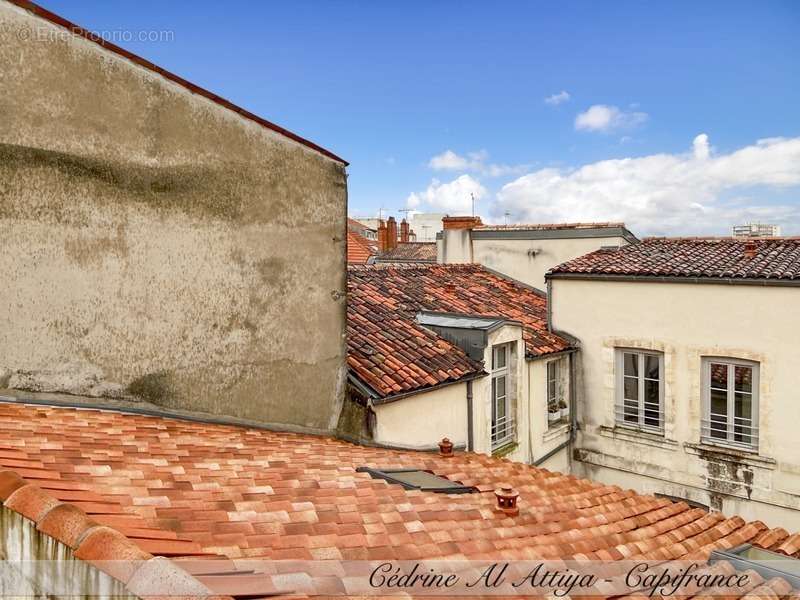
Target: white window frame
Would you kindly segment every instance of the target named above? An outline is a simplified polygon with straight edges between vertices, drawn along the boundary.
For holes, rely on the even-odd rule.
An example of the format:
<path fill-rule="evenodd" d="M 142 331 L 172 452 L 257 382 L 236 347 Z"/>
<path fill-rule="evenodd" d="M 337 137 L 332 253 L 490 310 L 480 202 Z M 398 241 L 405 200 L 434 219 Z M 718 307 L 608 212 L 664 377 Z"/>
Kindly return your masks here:
<path fill-rule="evenodd" d="M 551 360 L 546 363 L 546 372 L 545 391 L 546 403 L 545 408 L 547 412 L 545 415 L 548 428 L 561 426 L 564 422 L 563 418 L 551 423 L 548 417 L 549 409 L 550 404 L 554 402 L 557 404 L 562 400 L 568 403 L 570 401 L 566 398 L 567 386 L 565 383 L 565 377 L 566 373 L 562 373 L 562 370 L 568 370 L 567 358 L 563 356 L 555 359 Z M 554 383 L 554 395 L 551 397 L 551 383 Z"/>
<path fill-rule="evenodd" d="M 491 449 L 495 450 L 513 442 L 515 438 L 515 420 L 512 412 L 513 406 L 511 399 L 512 372 L 510 366 L 512 358 L 512 343 L 505 343 L 492 346 L 491 353 L 491 425 L 490 429 Z M 504 404 L 504 417 L 498 419 L 497 402 L 501 397 Z M 500 378 L 504 380 L 504 396 L 497 396 L 497 382 Z M 499 351 L 503 351 L 505 358 L 505 363 L 501 366 L 496 365 Z"/>
<path fill-rule="evenodd" d="M 664 419 L 665 373 L 663 352 L 636 348 L 615 348 L 615 377 L 616 381 L 615 422 L 617 426 L 655 433 L 663 435 L 664 431 Z M 644 365 L 646 356 L 658 358 L 659 372 L 658 384 L 659 389 L 658 410 L 658 426 L 651 425 L 646 422 L 644 393 L 645 381 L 657 381 L 650 378 L 645 377 Z M 624 370 L 624 354 L 634 354 L 637 358 L 637 400 L 636 421 L 625 420 L 626 413 L 625 408 L 624 387 L 626 376 Z M 652 412 L 649 408 L 647 412 Z"/>
<path fill-rule="evenodd" d="M 702 359 L 702 402 L 701 441 L 708 444 L 732 447 L 757 452 L 759 440 L 759 428 L 758 423 L 759 409 L 760 367 L 759 362 L 727 357 L 705 356 Z M 711 394 L 711 364 L 725 365 L 727 369 L 727 387 L 726 391 L 727 401 L 725 420 L 725 438 L 712 436 Z M 750 419 L 735 417 L 735 399 L 737 391 L 735 389 L 735 370 L 736 366 L 752 368 L 751 393 L 751 415 Z M 749 437 L 749 441 L 736 440 L 737 434 Z M 718 423 L 723 423 L 718 419 L 713 420 Z M 750 421 L 749 426 L 743 421 Z M 743 433 L 749 429 L 749 434 Z M 742 421 L 737 425 L 736 420 Z M 748 393 L 740 391 L 737 393 Z"/>

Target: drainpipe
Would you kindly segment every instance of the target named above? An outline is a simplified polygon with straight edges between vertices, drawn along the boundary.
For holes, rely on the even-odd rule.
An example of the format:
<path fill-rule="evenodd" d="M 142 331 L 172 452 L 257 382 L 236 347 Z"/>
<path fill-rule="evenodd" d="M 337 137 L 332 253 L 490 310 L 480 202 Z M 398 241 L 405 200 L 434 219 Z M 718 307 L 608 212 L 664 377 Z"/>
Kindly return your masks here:
<path fill-rule="evenodd" d="M 571 474 L 572 472 L 572 466 L 573 446 L 576 438 L 578 423 L 577 412 L 576 373 L 576 362 L 575 358 L 578 351 L 569 354 L 569 392 L 570 414 L 571 419 L 568 450 L 568 463 Z"/>
<path fill-rule="evenodd" d="M 467 418 L 467 451 L 473 451 L 473 381 L 470 380 L 466 382 L 467 388 L 467 409 L 468 413 Z"/>

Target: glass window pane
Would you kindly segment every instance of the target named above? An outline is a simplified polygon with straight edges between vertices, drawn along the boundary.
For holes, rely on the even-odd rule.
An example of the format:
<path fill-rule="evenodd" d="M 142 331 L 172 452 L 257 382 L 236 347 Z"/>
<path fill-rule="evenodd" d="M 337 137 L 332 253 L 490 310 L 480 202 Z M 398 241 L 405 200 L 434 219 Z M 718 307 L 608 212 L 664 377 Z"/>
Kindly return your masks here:
<path fill-rule="evenodd" d="M 553 380 L 557 378 L 556 371 L 557 363 L 555 361 L 547 363 L 547 376 L 549 381 Z"/>
<path fill-rule="evenodd" d="M 638 355 L 633 353 L 623 353 L 624 375 L 629 376 L 638 376 Z"/>
<path fill-rule="evenodd" d="M 752 368 L 747 366 L 735 366 L 735 390 L 743 392 L 752 392 Z"/>
<path fill-rule="evenodd" d="M 710 387 L 727 390 L 728 374 L 728 365 L 717 363 L 710 363 Z"/>
<path fill-rule="evenodd" d="M 644 380 L 644 419 L 645 425 L 656 427 L 660 427 L 660 416 L 659 412 L 660 408 L 659 395 L 659 381 L 654 381 Z"/>
<path fill-rule="evenodd" d="M 506 394 L 506 376 L 495 377 L 495 398 L 504 398 Z"/>
<path fill-rule="evenodd" d="M 623 421 L 630 423 L 638 423 L 638 402 L 629 400 L 625 400 L 623 404 Z"/>
<path fill-rule="evenodd" d="M 644 355 L 645 365 L 645 377 L 652 379 L 660 379 L 659 357 L 651 355 Z"/>
<path fill-rule="evenodd" d="M 506 346 L 502 345 L 494 348 L 494 363 L 493 368 L 495 369 L 504 368 L 506 365 Z"/>
<path fill-rule="evenodd" d="M 723 439 L 727 439 L 727 392 L 718 390 L 710 389 L 710 435 L 715 438 Z"/>
<path fill-rule="evenodd" d="M 752 395 L 744 393 L 736 393 L 734 400 L 734 439 L 739 442 L 747 444 L 751 444 L 751 436 L 755 433 L 752 429 Z"/>
<path fill-rule="evenodd" d="M 631 377 L 624 377 L 624 384 L 623 397 L 629 400 L 638 401 L 639 397 L 638 392 L 638 379 Z"/>
<path fill-rule="evenodd" d="M 552 401 L 556 399 L 556 382 L 552 380 L 548 382 L 548 402 Z"/>

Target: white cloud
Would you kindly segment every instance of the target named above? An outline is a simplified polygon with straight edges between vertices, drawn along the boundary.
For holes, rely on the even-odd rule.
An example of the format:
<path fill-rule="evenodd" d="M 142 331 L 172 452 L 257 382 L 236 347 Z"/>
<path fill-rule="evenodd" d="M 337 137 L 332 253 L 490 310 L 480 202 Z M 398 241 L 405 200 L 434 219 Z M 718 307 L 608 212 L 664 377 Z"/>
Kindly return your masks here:
<path fill-rule="evenodd" d="M 523 173 L 528 170 L 529 165 L 520 165 L 488 164 L 489 153 L 485 150 L 481 150 L 469 153 L 465 156 L 460 155 L 448 149 L 444 152 L 431 158 L 428 164 L 429 168 L 439 171 L 468 171 L 491 177 L 498 177 Z"/>
<path fill-rule="evenodd" d="M 710 155 L 709 139 L 707 134 L 703 133 L 696 136 L 693 141 L 693 153 L 695 158 L 699 160 L 707 159 Z"/>
<path fill-rule="evenodd" d="M 797 229 L 800 224 L 800 201 L 778 203 L 763 200 L 774 191 L 800 186 L 800 138 L 768 138 L 727 154 L 715 155 L 704 133 L 694 139 L 692 151 L 682 154 L 658 154 L 635 158 L 605 160 L 574 169 L 546 168 L 523 176 L 503 186 L 492 209 L 493 215 L 501 215 L 507 210 L 527 222 L 622 221 L 639 234 L 690 234 L 723 233 L 735 222 L 763 220 L 784 225 L 784 229 Z M 755 187 L 762 199 L 753 199 Z"/>
<path fill-rule="evenodd" d="M 477 202 L 487 195 L 487 191 L 480 182 L 469 175 L 464 174 L 449 183 L 443 183 L 435 178 L 425 191 L 410 194 L 406 203 L 409 208 L 417 208 L 423 206 L 430 210 L 434 210 L 455 214 L 470 214 L 472 207 L 472 194 Z"/>
<path fill-rule="evenodd" d="M 609 132 L 622 129 L 630 129 L 642 124 L 648 119 L 648 115 L 643 112 L 631 111 L 624 111 L 615 106 L 605 105 L 593 105 L 584 112 L 578 114 L 575 119 L 574 125 L 576 130 L 605 132 Z"/>
<path fill-rule="evenodd" d="M 570 98 L 570 94 L 566 91 L 561 91 L 560 93 L 554 94 L 544 99 L 544 103 L 554 106 L 567 102 Z"/>

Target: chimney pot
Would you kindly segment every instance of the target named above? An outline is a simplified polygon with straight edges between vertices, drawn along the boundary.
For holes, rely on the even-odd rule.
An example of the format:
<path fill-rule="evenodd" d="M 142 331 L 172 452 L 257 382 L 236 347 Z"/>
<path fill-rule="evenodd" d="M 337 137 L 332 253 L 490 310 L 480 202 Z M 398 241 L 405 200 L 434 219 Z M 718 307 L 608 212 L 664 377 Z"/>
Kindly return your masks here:
<path fill-rule="evenodd" d="M 404 243 L 408 243 L 410 241 L 409 237 L 411 236 L 409 234 L 410 230 L 409 225 L 405 218 L 401 221 L 400 228 L 400 241 Z"/>
<path fill-rule="evenodd" d="M 746 258 L 750 259 L 754 258 L 757 254 L 757 245 L 755 241 L 749 240 L 745 242 L 744 254 Z"/>
<path fill-rule="evenodd" d="M 497 508 L 508 516 L 515 516 L 519 514 L 519 509 L 517 505 L 519 494 L 512 488 L 510 484 L 501 484 L 501 487 L 494 492 L 497 499 Z"/>
<path fill-rule="evenodd" d="M 483 224 L 479 216 L 464 216 L 448 217 L 450 216 L 442 218 L 443 225 L 443 229 L 447 230 L 450 229 L 472 229 Z"/>
<path fill-rule="evenodd" d="M 378 229 L 377 233 L 378 239 L 378 249 L 380 253 L 384 252 L 388 249 L 387 244 L 387 226 L 385 222 L 381 219 L 379 219 L 378 224 Z"/>
<path fill-rule="evenodd" d="M 439 455 L 446 458 L 453 457 L 454 455 L 453 449 L 454 444 L 446 437 L 439 442 Z"/>

